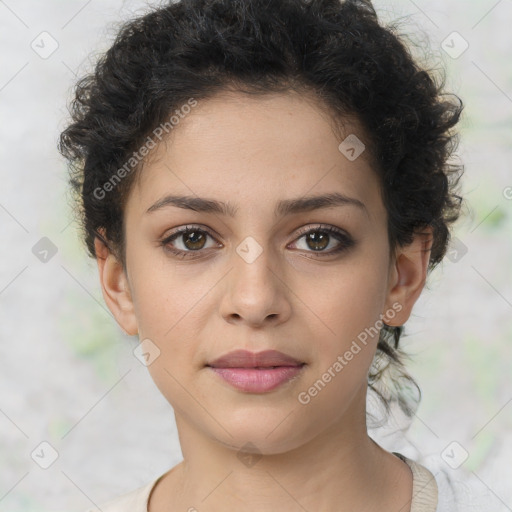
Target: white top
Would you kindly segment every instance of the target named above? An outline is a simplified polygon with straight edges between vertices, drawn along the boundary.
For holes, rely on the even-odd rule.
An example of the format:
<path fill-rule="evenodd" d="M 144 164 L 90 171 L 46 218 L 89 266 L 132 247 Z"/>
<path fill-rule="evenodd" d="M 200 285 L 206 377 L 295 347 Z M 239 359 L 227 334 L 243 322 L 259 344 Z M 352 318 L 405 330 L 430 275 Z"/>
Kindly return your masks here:
<path fill-rule="evenodd" d="M 453 496 L 440 496 L 441 503 L 438 502 L 438 487 L 437 482 L 433 474 L 426 468 L 420 464 L 396 452 L 392 452 L 397 456 L 403 460 L 411 469 L 413 476 L 413 484 L 411 508 L 411 512 L 454 512 L 456 509 L 452 503 Z M 148 512 L 148 504 L 150 495 L 153 489 L 161 478 L 165 475 L 165 473 L 153 481 L 141 487 L 107 502 L 101 505 L 99 509 L 95 507 L 84 512 Z"/>

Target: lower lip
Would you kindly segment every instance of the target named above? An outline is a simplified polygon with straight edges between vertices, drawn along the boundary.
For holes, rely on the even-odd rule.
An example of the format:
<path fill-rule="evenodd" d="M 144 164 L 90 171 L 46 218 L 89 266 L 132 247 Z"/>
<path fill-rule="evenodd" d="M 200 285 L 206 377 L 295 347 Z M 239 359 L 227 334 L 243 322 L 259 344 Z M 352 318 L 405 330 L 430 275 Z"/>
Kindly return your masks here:
<path fill-rule="evenodd" d="M 285 383 L 300 373 L 304 365 L 300 366 L 284 366 L 272 368 L 259 369 L 253 368 L 216 368 L 210 367 L 213 371 L 231 385 L 240 390 L 249 392 L 260 393 L 270 391 Z"/>

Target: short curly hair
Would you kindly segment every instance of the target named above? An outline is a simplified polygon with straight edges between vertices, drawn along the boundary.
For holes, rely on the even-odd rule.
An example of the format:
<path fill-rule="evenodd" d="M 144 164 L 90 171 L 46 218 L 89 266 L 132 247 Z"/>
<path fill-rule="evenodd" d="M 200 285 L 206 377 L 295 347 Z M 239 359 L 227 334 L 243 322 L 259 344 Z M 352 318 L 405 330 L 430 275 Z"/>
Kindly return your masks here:
<path fill-rule="evenodd" d="M 450 237 L 450 225 L 459 218 L 462 198 L 455 191 L 464 166 L 448 163 L 458 143 L 458 134 L 453 130 L 463 110 L 463 103 L 457 95 L 444 92 L 445 77 L 420 67 L 394 26 L 381 24 L 370 1 L 310 0 L 180 0 L 151 10 L 146 14 L 122 24 L 112 45 L 98 60 L 94 71 L 78 80 L 70 108 L 72 120 L 60 135 L 58 149 L 69 162 L 69 180 L 89 256 L 95 257 L 94 238 L 99 237 L 120 260 L 126 271 L 124 212 L 125 202 L 134 180 L 141 173 L 145 159 L 134 158 L 158 127 L 168 123 L 169 115 L 193 99 L 204 100 L 228 89 L 254 95 L 289 91 L 312 92 L 333 119 L 341 125 L 344 119 L 356 118 L 364 129 L 375 164 L 382 196 L 388 215 L 388 237 L 390 249 L 411 243 L 414 234 L 429 226 L 433 231 L 429 272 L 444 258 Z M 384 325 L 381 330 L 375 359 L 368 376 L 368 385 L 383 400 L 386 410 L 394 399 L 410 417 L 421 397 L 421 392 L 412 378 L 405 372 L 402 360 L 405 355 L 398 344 L 404 328 Z M 395 391 L 377 386 L 384 374 L 391 375 Z M 403 391 L 412 382 L 419 394 L 412 402 Z M 122 177 L 115 186 L 105 187 L 116 173 Z"/>

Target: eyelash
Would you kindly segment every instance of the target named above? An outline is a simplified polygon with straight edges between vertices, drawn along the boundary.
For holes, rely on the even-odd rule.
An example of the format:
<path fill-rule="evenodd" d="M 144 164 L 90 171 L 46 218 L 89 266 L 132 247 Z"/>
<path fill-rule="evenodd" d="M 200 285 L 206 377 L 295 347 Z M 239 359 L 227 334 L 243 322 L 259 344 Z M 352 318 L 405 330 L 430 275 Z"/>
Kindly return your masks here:
<path fill-rule="evenodd" d="M 319 225 L 312 228 L 303 228 L 299 230 L 298 236 L 297 240 L 311 233 L 319 233 L 331 235 L 340 242 L 339 248 L 325 252 L 321 251 L 317 252 L 311 250 L 306 252 L 312 252 L 320 257 L 329 256 L 340 253 L 352 247 L 355 243 L 353 239 L 340 230 L 331 226 L 325 225 Z M 194 251 L 184 251 L 174 248 L 169 244 L 180 236 L 188 233 L 195 232 L 206 234 L 212 238 L 216 238 L 208 231 L 195 225 L 187 225 L 171 234 L 159 243 L 165 250 L 182 259 L 193 258 L 198 258 L 190 253 L 199 253 L 203 251 L 202 249 Z"/>

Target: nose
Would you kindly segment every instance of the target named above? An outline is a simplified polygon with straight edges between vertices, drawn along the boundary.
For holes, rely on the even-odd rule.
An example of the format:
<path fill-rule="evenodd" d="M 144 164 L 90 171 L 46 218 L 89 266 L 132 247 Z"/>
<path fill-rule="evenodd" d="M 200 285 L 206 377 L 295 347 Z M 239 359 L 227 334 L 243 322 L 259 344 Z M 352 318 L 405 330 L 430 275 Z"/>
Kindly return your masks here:
<path fill-rule="evenodd" d="M 253 327 L 259 327 L 269 322 L 276 325 L 287 320 L 291 313 L 290 290 L 286 283 L 285 270 L 278 265 L 276 258 L 271 258 L 271 251 L 250 240 L 245 247 L 242 243 L 234 252 L 231 261 L 231 269 L 226 277 L 225 288 L 220 308 L 222 316 L 228 323 L 245 323 Z"/>

